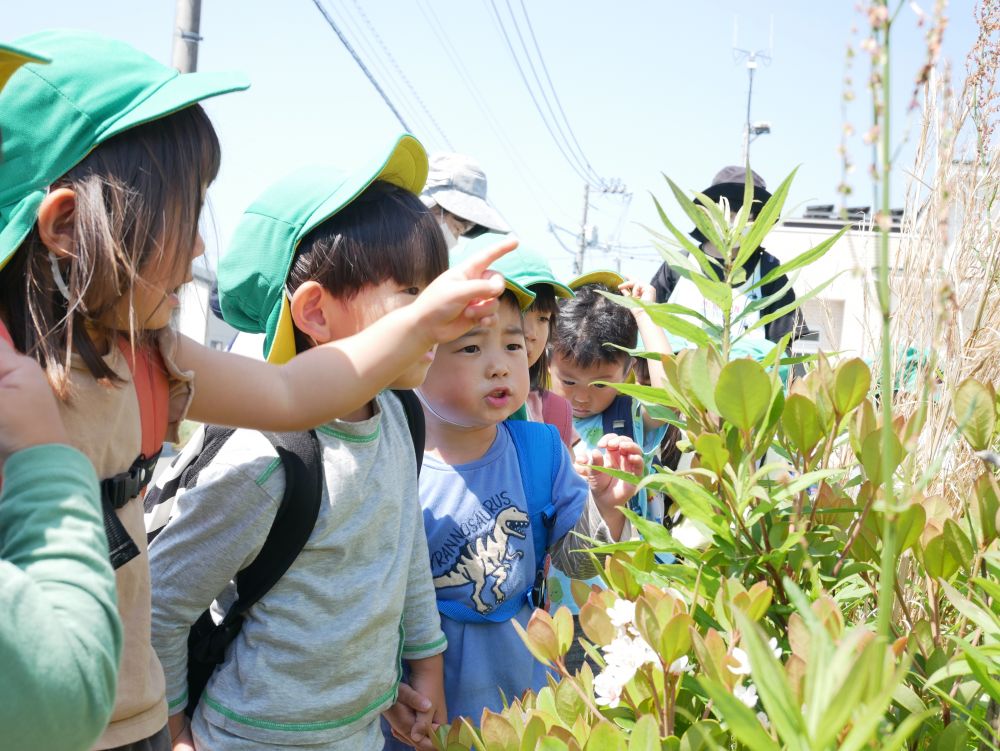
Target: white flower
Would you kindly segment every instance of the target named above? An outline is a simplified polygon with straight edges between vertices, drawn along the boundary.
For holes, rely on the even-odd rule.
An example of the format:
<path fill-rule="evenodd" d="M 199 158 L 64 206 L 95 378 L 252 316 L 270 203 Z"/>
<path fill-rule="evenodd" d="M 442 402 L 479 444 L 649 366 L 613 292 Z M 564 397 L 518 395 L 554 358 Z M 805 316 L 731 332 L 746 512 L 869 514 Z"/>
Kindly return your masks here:
<path fill-rule="evenodd" d="M 668 674 L 679 676 L 687 672 L 690 672 L 694 668 L 693 664 L 689 664 L 689 658 L 685 655 L 672 662 L 668 668 Z"/>
<path fill-rule="evenodd" d="M 733 692 L 734 697 L 741 701 L 744 705 L 751 709 L 755 707 L 758 701 L 758 697 L 755 685 L 751 683 L 746 686 L 740 685 L 734 687 Z"/>
<path fill-rule="evenodd" d="M 745 651 L 739 648 L 732 648 L 730 655 L 736 662 L 736 666 L 731 665 L 727 666 L 731 673 L 738 676 L 749 675 L 751 672 L 749 657 Z"/>
<path fill-rule="evenodd" d="M 595 700 L 598 705 L 607 706 L 611 708 L 617 707 L 620 701 L 624 684 L 614 670 L 609 667 L 596 676 L 594 680 L 594 684 Z"/>
<path fill-rule="evenodd" d="M 768 643 L 771 650 L 775 657 L 775 658 L 780 659 L 783 653 L 783 651 L 779 645 L 776 638 L 772 637 Z"/>
<path fill-rule="evenodd" d="M 761 723 L 765 729 L 770 729 L 770 723 L 768 718 L 765 712 L 759 711 L 756 715 L 757 718 Z"/>
<path fill-rule="evenodd" d="M 664 593 L 669 595 L 676 600 L 684 601 L 684 596 L 680 591 L 675 588 L 671 587 L 664 587 L 662 590 Z"/>
<path fill-rule="evenodd" d="M 627 635 L 620 635 L 602 650 L 609 666 L 614 665 L 629 671 L 628 679 L 644 664 L 654 664 L 658 662 L 658 656 L 641 636 L 631 637 Z"/>
<path fill-rule="evenodd" d="M 624 628 L 633 623 L 635 616 L 635 603 L 631 601 L 622 599 L 617 599 L 612 607 L 606 609 L 606 612 L 610 619 L 612 624 L 617 628 Z"/>

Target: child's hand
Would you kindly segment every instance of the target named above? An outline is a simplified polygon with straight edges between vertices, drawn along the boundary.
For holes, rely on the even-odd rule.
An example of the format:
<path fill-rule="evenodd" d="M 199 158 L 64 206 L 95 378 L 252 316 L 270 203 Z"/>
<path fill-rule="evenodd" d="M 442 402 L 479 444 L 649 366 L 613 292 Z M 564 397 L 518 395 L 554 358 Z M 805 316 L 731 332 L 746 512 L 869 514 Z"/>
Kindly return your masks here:
<path fill-rule="evenodd" d="M 168 727 L 171 737 L 172 751 L 196 751 L 190 726 L 190 722 L 185 714 L 182 712 L 168 717 Z"/>
<path fill-rule="evenodd" d="M 595 500 L 602 510 L 619 507 L 627 502 L 636 493 L 636 486 L 594 469 L 594 467 L 606 467 L 641 476 L 644 470 L 644 457 L 640 447 L 630 438 L 610 433 L 603 436 L 597 444 L 598 448 L 592 451 L 589 456 L 577 459 L 575 466 L 577 472 L 587 480 Z"/>
<path fill-rule="evenodd" d="M 410 675 L 410 682 L 414 690 L 428 699 L 432 705 L 429 709 L 417 712 L 415 722 L 409 734 L 415 745 L 421 751 L 435 751 L 431 737 L 436 727 L 447 723 L 447 712 L 444 691 L 443 668 L 443 655 L 437 655 L 427 658 L 409 661 Z"/>
<path fill-rule="evenodd" d="M 489 325 L 498 305 L 496 298 L 504 292 L 503 276 L 487 269 L 496 260 L 517 247 L 518 240 L 511 239 L 486 250 L 458 266 L 447 270 L 431 283 L 409 307 L 420 319 L 419 332 L 428 335 L 432 340 L 432 344 L 453 341 L 478 324 Z"/>
<path fill-rule="evenodd" d="M 433 715 L 434 706 L 431 700 L 406 683 L 401 682 L 399 686 L 397 700 L 383 715 L 389 724 L 393 737 L 402 742 L 423 750 L 434 751 L 434 747 L 429 737 L 432 731 L 431 723 L 417 719 Z"/>
<path fill-rule="evenodd" d="M 38 445 L 67 442 L 67 436 L 51 389 L 38 363 L 31 358 L 20 354 L 5 340 L 0 339 L 0 439 L 0 468 L 11 454 L 22 449 Z"/>
<path fill-rule="evenodd" d="M 623 296 L 635 298 L 647 303 L 656 303 L 656 290 L 652 285 L 629 278 L 619 286 L 619 290 Z M 632 309 L 633 315 L 641 315 L 646 313 L 641 309 Z"/>

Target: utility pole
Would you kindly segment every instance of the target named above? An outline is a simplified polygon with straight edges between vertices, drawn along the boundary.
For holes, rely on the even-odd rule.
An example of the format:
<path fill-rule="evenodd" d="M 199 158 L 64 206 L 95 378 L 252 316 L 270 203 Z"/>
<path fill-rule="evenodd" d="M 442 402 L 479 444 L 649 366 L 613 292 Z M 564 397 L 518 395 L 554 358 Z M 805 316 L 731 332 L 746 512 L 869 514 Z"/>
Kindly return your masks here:
<path fill-rule="evenodd" d="M 577 254 L 574 263 L 574 275 L 579 275 L 583 273 L 585 253 L 588 244 L 587 231 L 587 221 L 589 205 L 589 192 L 590 188 L 589 184 L 585 183 L 584 190 L 584 194 L 583 213 L 579 239 L 579 244 Z"/>
<path fill-rule="evenodd" d="M 767 52 L 761 50 L 753 51 L 737 47 L 738 41 L 738 19 L 734 19 L 733 58 L 735 62 L 746 61 L 746 66 L 748 73 L 748 84 L 746 116 L 743 132 L 741 164 L 748 164 L 750 145 L 757 136 L 770 133 L 770 123 L 766 122 L 752 123 L 751 118 L 751 108 L 754 74 L 761 63 L 765 66 L 769 65 L 772 59 L 771 54 L 773 47 L 773 17 L 772 15 L 769 48 Z"/>
<path fill-rule="evenodd" d="M 201 0 L 176 0 L 174 42 L 173 40 L 172 66 L 182 73 L 188 73 L 197 71 L 198 46 L 202 38 L 199 33 L 200 25 Z"/>

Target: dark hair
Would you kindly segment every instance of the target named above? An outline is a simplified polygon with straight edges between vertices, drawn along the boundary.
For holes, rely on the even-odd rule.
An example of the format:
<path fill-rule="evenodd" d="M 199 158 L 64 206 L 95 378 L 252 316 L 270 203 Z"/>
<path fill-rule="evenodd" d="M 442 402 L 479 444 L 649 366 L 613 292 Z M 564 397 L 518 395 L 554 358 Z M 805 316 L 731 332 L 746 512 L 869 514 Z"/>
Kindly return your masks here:
<path fill-rule="evenodd" d="M 59 397 L 68 398 L 70 356 L 75 350 L 96 380 L 118 381 L 87 330 L 87 324 L 101 334 L 112 334 L 97 322 L 124 297 L 131 296 L 145 271 L 158 265 L 173 273 L 191 265 L 205 189 L 217 176 L 221 155 L 219 140 L 209 119 L 200 105 L 192 105 L 165 117 L 137 126 L 107 140 L 51 185 L 55 188 L 71 188 L 75 194 L 72 259 L 62 262 L 70 300 L 63 298 L 54 281 L 47 250 L 36 224 L 0 273 L 0 299 L 4 318 L 17 349 L 34 357 L 41 365 Z M 139 321 L 130 320 L 130 335 L 133 341 L 141 334 Z"/>
<path fill-rule="evenodd" d="M 554 335 L 556 319 L 558 315 L 559 307 L 555 292 L 550 284 L 540 283 L 529 286 L 529 290 L 536 294 L 535 300 L 526 312 L 537 311 L 550 314 L 548 337 L 550 341 Z M 536 362 L 529 369 L 529 380 L 531 389 L 537 391 L 543 391 L 548 389 L 548 347 L 546 346 Z"/>
<path fill-rule="evenodd" d="M 377 180 L 342 210 L 313 229 L 301 241 L 289 271 L 286 287 L 290 295 L 306 281 L 316 281 L 335 297 L 350 299 L 366 286 L 392 281 L 405 285 L 424 286 L 448 268 L 447 248 L 438 224 L 416 195 L 388 182 Z M 308 342 L 297 333 L 296 341 L 299 351 L 308 347 Z"/>
<path fill-rule="evenodd" d="M 583 286 L 576 290 L 576 297 L 565 301 L 561 305 L 556 323 L 552 345 L 553 351 L 570 360 L 580 367 L 587 368 L 595 364 L 617 364 L 630 356 L 610 344 L 632 349 L 636 347 L 638 332 L 637 324 L 631 312 L 600 294 L 597 290 L 610 291 L 602 285 L 594 284 Z"/>

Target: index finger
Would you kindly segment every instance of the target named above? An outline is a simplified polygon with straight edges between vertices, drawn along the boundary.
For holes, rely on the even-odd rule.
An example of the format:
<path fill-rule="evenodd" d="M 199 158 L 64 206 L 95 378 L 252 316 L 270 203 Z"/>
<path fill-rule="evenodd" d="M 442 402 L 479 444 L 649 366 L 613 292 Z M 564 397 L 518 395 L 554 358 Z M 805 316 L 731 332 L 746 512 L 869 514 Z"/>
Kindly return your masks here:
<path fill-rule="evenodd" d="M 520 241 L 515 237 L 509 238 L 477 254 L 460 265 L 459 269 L 466 277 L 477 278 L 483 275 L 494 262 L 516 248 Z"/>

